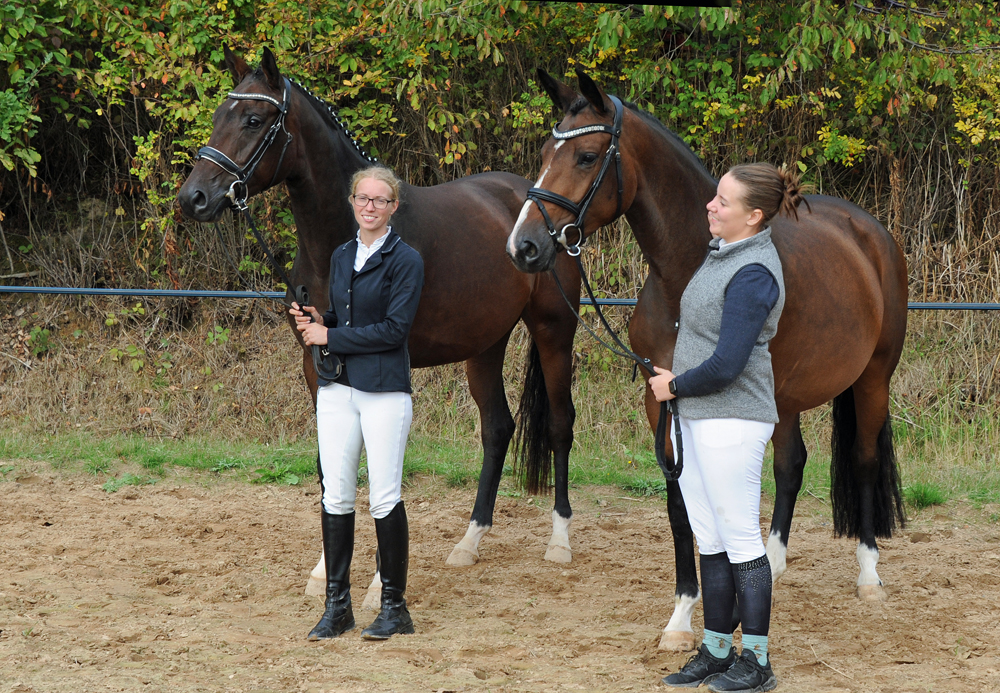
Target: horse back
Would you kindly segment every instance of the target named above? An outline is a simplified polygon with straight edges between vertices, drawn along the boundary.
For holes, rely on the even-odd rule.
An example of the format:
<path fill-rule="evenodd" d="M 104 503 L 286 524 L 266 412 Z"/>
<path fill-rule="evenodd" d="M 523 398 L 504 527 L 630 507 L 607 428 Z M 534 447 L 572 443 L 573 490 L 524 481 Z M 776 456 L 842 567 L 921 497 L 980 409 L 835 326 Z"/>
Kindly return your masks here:
<path fill-rule="evenodd" d="M 530 299 L 538 278 L 517 271 L 504 250 L 506 239 L 525 200 L 530 181 L 508 173 L 492 172 L 469 176 L 438 185 L 425 187 L 405 186 L 401 189 L 400 206 L 392 218 L 392 226 L 404 241 L 420 253 L 424 261 L 425 280 L 420 304 L 410 337 L 411 358 L 415 367 L 462 361 L 481 353 L 505 336 L 517 322 Z"/>
<path fill-rule="evenodd" d="M 895 359 L 889 358 L 894 368 L 901 347 L 906 318 L 906 262 L 898 245 L 885 228 L 867 212 L 846 200 L 813 194 L 799 208 L 799 220 L 777 217 L 772 222 L 772 238 L 782 263 L 786 294 L 785 306 L 771 349 L 779 411 L 800 411 L 825 403 L 853 384 L 877 354 L 896 351 Z"/>

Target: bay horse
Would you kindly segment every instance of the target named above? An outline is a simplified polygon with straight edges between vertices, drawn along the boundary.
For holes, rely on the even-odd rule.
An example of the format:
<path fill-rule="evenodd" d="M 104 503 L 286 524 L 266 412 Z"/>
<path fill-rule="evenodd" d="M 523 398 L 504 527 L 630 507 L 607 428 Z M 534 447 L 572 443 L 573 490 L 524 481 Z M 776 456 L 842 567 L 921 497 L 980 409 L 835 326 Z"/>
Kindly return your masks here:
<path fill-rule="evenodd" d="M 550 277 L 520 274 L 505 258 L 504 243 L 531 182 L 509 173 L 493 172 L 474 175 L 431 187 L 401 186 L 400 205 L 390 222 L 394 230 L 423 256 L 426 282 L 408 344 L 412 367 L 419 368 L 464 361 L 471 394 L 480 410 L 483 463 L 476 500 L 466 533 L 446 561 L 451 566 L 473 565 L 479 560 L 479 543 L 490 530 L 504 462 L 516 426 L 505 395 L 502 371 L 508 340 L 519 319 L 524 321 L 532 337 L 518 419 L 517 464 L 529 494 L 546 490 L 554 468 L 553 534 L 544 557 L 555 562 L 570 562 L 569 532 L 572 513 L 568 495 L 568 464 L 575 414 L 571 398 L 572 346 L 577 323 Z M 260 67 L 255 70 L 225 46 L 225 61 L 237 87 L 215 111 L 207 155 L 196 163 L 177 196 L 184 215 L 201 222 L 216 221 L 231 204 L 227 196 L 239 174 L 225 169 L 240 169 L 247 177 L 245 195 L 255 194 L 284 181 L 296 223 L 298 251 L 289 276 L 295 285 L 304 285 L 320 313 L 327 309 L 330 259 L 333 249 L 355 237 L 357 227 L 349 199 L 351 175 L 372 163 L 331 106 L 283 76 L 271 51 L 265 47 Z M 315 405 L 317 381 L 311 353 L 289 319 L 303 352 L 303 371 Z M 561 262 L 555 270 L 578 304 L 579 276 L 573 263 Z M 325 568 L 322 556 L 306 587 L 309 594 L 325 594 Z"/>
<path fill-rule="evenodd" d="M 857 595 L 866 601 L 886 598 L 876 567 L 878 556 L 876 537 L 889 537 L 898 522 L 905 523 L 888 410 L 890 380 L 901 354 L 907 322 L 907 267 L 899 245 L 875 218 L 849 201 L 811 194 L 797 221 L 779 216 L 770 221 L 773 242 L 782 262 L 787 297 L 771 350 L 779 421 L 772 436 L 776 498 L 766 550 L 775 580 L 785 571 L 789 529 L 807 455 L 800 429 L 800 412 L 833 400 L 831 491 L 835 534 L 859 539 Z M 563 116 L 542 151 L 542 173 L 508 238 L 507 252 L 519 270 L 537 274 L 555 267 L 560 257 L 553 239 L 560 235 L 570 254 L 576 252 L 586 237 L 624 213 L 650 269 L 628 328 L 634 352 L 663 367 L 671 367 L 682 292 L 706 255 L 710 238 L 705 204 L 715 195 L 717 182 L 685 143 L 653 117 L 608 95 L 583 72 L 578 71 L 580 94 L 539 69 L 539 80 Z M 695 646 L 690 617 L 699 595 L 692 534 L 677 481 L 667 483 L 668 514 L 675 546 L 676 570 L 675 610 L 660 640 L 660 649 L 689 650 Z M 647 384 L 644 404 L 650 424 L 655 431 L 660 408 Z M 590 201 L 586 219 L 580 220 L 578 200 Z"/>

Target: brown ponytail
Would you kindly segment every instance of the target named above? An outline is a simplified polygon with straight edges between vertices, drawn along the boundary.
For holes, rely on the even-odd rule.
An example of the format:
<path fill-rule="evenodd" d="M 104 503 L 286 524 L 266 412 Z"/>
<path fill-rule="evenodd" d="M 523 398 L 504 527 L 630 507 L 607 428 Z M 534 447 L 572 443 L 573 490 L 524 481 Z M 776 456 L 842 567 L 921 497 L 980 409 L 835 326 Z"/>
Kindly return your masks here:
<path fill-rule="evenodd" d="M 760 209 L 764 213 L 763 225 L 779 214 L 798 220 L 797 208 L 801 202 L 805 202 L 808 210 L 808 203 L 804 197 L 798 174 L 786 169 L 780 169 L 768 163 L 753 163 L 734 166 L 728 173 L 744 186 L 746 192 L 742 202 L 748 210 Z"/>

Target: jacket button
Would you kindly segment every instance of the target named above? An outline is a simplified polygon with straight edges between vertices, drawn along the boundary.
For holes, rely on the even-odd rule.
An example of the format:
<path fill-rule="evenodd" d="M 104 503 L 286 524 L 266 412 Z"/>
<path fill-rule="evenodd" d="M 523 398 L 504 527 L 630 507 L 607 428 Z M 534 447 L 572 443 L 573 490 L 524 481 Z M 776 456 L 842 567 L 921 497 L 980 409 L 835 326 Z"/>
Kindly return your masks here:
<path fill-rule="evenodd" d="M 350 325 L 350 321 L 346 321 L 345 325 L 346 323 L 346 325 Z"/>
<path fill-rule="evenodd" d="M 350 304 L 346 304 L 346 308 L 348 309 L 350 308 Z"/>

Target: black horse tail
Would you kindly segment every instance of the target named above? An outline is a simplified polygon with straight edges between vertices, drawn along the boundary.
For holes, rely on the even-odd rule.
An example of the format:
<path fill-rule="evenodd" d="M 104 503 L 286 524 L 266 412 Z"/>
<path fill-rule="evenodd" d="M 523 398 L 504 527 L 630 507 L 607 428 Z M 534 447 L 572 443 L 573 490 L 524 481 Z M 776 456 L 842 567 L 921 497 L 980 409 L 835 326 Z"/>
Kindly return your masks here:
<path fill-rule="evenodd" d="M 853 451 L 857 430 L 857 423 L 853 388 L 848 388 L 833 400 L 832 458 L 831 463 L 831 498 L 833 509 L 834 531 L 836 535 L 860 539 L 862 532 L 862 489 L 856 474 Z M 897 525 L 904 526 L 906 520 L 896 459 L 890 418 L 888 414 L 876 440 L 877 472 L 873 492 L 873 523 L 874 535 L 879 538 L 890 538 Z"/>
<path fill-rule="evenodd" d="M 537 344 L 532 340 L 529 356 L 526 361 L 524 387 L 516 415 L 517 424 L 514 441 L 514 474 L 520 486 L 530 494 L 535 495 L 549 492 L 552 467 L 552 447 L 549 435 L 549 423 L 550 407 Z"/>

